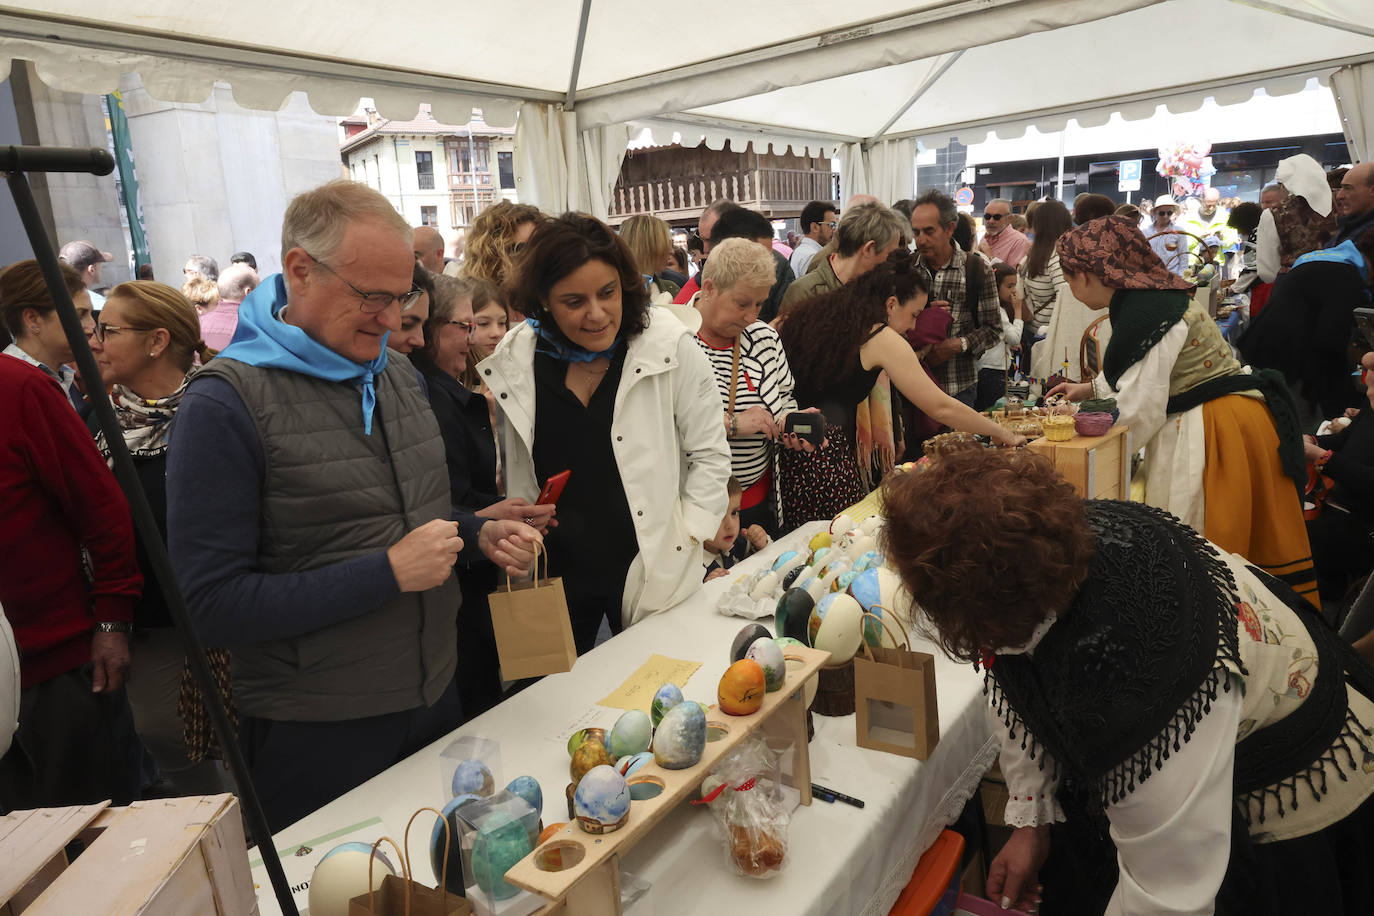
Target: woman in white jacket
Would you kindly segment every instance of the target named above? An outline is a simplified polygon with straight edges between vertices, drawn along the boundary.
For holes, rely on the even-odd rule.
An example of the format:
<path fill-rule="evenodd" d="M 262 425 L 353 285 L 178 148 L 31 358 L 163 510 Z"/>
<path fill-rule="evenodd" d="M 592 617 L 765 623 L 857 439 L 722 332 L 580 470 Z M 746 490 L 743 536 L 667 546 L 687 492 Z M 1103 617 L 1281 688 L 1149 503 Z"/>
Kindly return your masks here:
<path fill-rule="evenodd" d="M 603 616 L 613 631 L 681 602 L 701 585 L 702 544 L 714 535 L 726 511 L 730 459 L 713 372 L 686 328 L 666 310 L 650 306 L 632 256 L 612 230 L 592 217 L 570 213 L 537 228 L 521 254 L 512 277 L 510 305 L 529 315 L 478 368 L 505 420 L 501 444 L 508 496 L 536 500 L 542 481 L 565 470 L 572 472 L 558 502 L 558 525 L 546 537 L 551 575 L 562 576 L 579 654 L 592 647 Z"/>

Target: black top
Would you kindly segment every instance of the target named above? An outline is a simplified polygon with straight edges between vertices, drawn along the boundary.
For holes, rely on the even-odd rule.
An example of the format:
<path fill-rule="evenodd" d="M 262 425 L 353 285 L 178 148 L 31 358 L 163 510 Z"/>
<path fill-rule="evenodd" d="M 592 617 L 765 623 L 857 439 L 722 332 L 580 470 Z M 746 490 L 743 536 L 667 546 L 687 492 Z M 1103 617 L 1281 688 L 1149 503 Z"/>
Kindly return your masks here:
<path fill-rule="evenodd" d="M 769 296 L 763 304 L 760 313 L 760 320 L 770 324 L 777 316 L 783 299 L 788 288 L 796 279 L 788 260 L 775 250 L 771 250 L 775 265 L 775 281 L 770 290 Z"/>
<path fill-rule="evenodd" d="M 613 451 L 611 429 L 615 399 L 626 360 L 623 345 L 586 406 L 565 385 L 567 364 L 539 350 L 534 356 L 535 402 L 535 437 L 532 457 L 539 482 L 568 469 L 572 472 L 557 504 L 557 525 L 546 534 L 550 576 L 560 576 L 570 599 L 590 598 L 620 601 L 628 568 L 639 550 L 632 516 Z"/>
<path fill-rule="evenodd" d="M 1338 505 L 1350 510 L 1367 528 L 1374 530 L 1374 411 L 1367 404 L 1347 428 L 1335 434 L 1318 437 L 1318 443 L 1324 448 L 1333 450 L 1333 454 L 1324 467 L 1324 474 L 1331 478 L 1334 484 L 1330 499 Z"/>
<path fill-rule="evenodd" d="M 496 451 L 487 402 L 483 396 L 470 390 L 423 358 L 412 353 L 412 360 L 425 378 L 429 401 L 439 426 L 444 443 L 453 505 L 469 512 L 489 506 L 500 500 L 496 478 Z"/>
<path fill-rule="evenodd" d="M 841 427 L 851 434 L 855 429 L 857 406 L 866 400 L 882 371 L 881 367 L 866 369 L 862 368 L 861 357 L 857 359 L 852 373 L 820 390 L 808 379 L 805 367 L 794 366 L 795 386 L 795 397 L 800 408 L 819 407 L 826 418 L 827 424 Z"/>

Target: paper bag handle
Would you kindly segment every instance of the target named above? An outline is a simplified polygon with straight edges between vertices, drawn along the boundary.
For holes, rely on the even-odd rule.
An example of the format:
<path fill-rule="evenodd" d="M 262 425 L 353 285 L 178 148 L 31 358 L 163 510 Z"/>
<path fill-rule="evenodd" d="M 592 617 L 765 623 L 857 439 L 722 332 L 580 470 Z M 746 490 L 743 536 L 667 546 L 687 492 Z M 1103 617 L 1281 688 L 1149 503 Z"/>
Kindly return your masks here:
<path fill-rule="evenodd" d="M 544 580 L 547 582 L 549 578 L 548 567 L 548 553 L 542 541 L 535 541 L 535 547 L 536 557 L 533 568 L 535 586 L 538 587 L 540 581 L 539 576 L 539 560 L 542 555 L 544 562 Z M 512 591 L 510 574 L 507 572 L 505 578 L 505 591 L 509 592 Z"/>
<path fill-rule="evenodd" d="M 898 648 L 909 649 L 910 638 L 900 621 L 893 615 L 893 620 L 902 633 L 902 640 L 897 644 L 896 635 L 888 623 L 885 615 L 880 615 L 865 611 L 860 617 L 875 619 L 894 640 Z M 867 638 L 861 638 L 861 648 L 866 656 L 872 661 L 873 657 Z M 890 610 L 880 605 L 872 606 L 885 610 Z"/>
<path fill-rule="evenodd" d="M 407 824 L 403 839 L 408 855 L 409 845 L 409 832 L 414 821 L 422 812 L 427 811 L 434 813 L 443 825 L 445 833 L 445 842 L 443 863 L 438 890 L 443 894 L 447 894 L 447 885 L 446 881 L 450 850 L 451 838 L 451 829 L 447 818 L 439 810 L 425 805 L 413 813 Z"/>
<path fill-rule="evenodd" d="M 384 842 L 389 842 L 397 852 L 401 863 L 405 882 L 404 907 L 405 916 L 410 916 L 410 868 L 405 852 L 389 836 L 383 836 L 373 843 L 371 849 L 369 857 L 369 871 L 368 882 L 369 886 L 368 899 L 368 908 L 370 913 L 375 914 L 373 875 L 373 865 L 378 847 Z"/>

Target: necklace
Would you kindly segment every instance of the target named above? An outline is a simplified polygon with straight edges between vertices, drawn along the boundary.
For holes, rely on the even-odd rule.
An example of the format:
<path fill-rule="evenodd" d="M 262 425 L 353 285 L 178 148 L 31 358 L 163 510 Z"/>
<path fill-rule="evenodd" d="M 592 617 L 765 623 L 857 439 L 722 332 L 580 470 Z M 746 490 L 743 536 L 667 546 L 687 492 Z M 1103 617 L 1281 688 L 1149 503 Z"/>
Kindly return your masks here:
<path fill-rule="evenodd" d="M 598 376 L 606 374 L 609 370 L 610 366 L 609 362 L 605 366 L 598 369 L 594 368 L 588 363 L 568 363 L 571 367 L 576 368 L 590 375 Z"/>

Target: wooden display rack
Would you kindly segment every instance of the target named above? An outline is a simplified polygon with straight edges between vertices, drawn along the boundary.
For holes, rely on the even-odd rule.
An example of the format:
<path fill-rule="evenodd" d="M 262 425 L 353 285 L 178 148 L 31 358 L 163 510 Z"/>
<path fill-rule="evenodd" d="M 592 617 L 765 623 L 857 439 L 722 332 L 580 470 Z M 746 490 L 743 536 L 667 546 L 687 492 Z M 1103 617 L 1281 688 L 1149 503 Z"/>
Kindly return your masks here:
<path fill-rule="evenodd" d="M 180 916 L 193 913 L 244 916 L 258 912 L 239 807 L 233 794 L 138 801 L 125 808 L 109 808 L 109 801 L 94 805 L 17 811 L 0 820 L 0 916 L 66 916 L 98 913 L 107 916 Z M 69 865 L 64 847 L 80 836 L 88 848 Z"/>
<path fill-rule="evenodd" d="M 717 761 L 751 735 L 763 730 L 769 737 L 790 741 L 794 753 L 789 782 L 800 792 L 802 805 L 811 804 L 809 756 L 803 684 L 829 660 L 830 652 L 791 645 L 785 651 L 786 656 L 803 659 L 803 667 L 788 670 L 786 682 L 780 690 L 766 694 L 761 710 L 748 717 L 727 716 L 712 706 L 707 715 L 707 741 L 701 760 L 695 766 L 680 770 L 664 769 L 652 761 L 635 772 L 632 782 L 661 782 L 664 790 L 654 798 L 632 802 L 628 822 L 614 833 L 594 837 L 572 823 L 510 869 L 505 876 L 506 882 L 532 892 L 550 901 L 537 913 L 605 916 L 621 913 L 619 860 L 672 809 L 690 798 Z M 712 741 L 712 730 L 725 732 Z"/>

